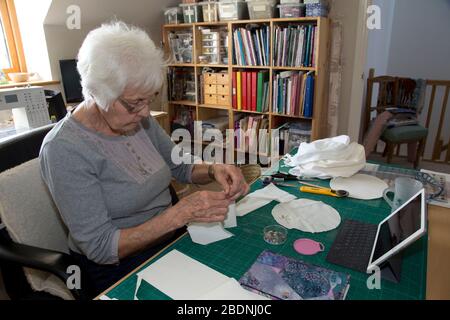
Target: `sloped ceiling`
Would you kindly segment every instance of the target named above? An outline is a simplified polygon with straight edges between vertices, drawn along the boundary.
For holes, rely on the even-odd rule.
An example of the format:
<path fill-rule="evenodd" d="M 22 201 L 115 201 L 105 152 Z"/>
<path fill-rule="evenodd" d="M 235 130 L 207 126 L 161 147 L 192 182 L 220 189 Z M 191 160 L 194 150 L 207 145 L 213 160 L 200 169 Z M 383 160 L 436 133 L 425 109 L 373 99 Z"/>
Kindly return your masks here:
<path fill-rule="evenodd" d="M 163 9 L 180 3 L 180 0 L 53 0 L 43 25 L 57 25 L 62 26 L 66 24 L 66 20 L 68 16 L 67 12 L 67 8 L 72 5 L 76 5 L 80 7 L 81 11 L 81 19 L 82 25 L 94 26 L 98 25 L 115 17 L 128 23 L 143 27 L 148 26 L 157 21 L 162 23 L 163 19 Z"/>
<path fill-rule="evenodd" d="M 89 31 L 97 27 L 103 23 L 115 18 L 140 27 L 147 31 L 157 45 L 161 41 L 162 27 L 164 20 L 163 12 L 165 8 L 179 4 L 182 0 L 53 0 L 50 6 L 46 17 L 44 21 L 44 29 L 47 45 L 52 77 L 55 80 L 60 79 L 59 60 L 64 59 L 72 59 L 76 57 L 79 49 L 85 37 Z M 76 5 L 80 7 L 81 11 L 81 29 L 69 30 L 66 26 L 66 22 L 70 14 L 66 12 L 71 5 Z"/>

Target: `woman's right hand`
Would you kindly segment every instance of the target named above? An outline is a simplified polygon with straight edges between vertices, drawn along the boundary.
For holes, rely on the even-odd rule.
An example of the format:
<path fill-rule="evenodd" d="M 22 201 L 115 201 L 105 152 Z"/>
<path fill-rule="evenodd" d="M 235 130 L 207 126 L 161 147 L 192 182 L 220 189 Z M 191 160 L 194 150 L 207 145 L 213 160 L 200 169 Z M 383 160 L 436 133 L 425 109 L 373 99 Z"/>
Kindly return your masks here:
<path fill-rule="evenodd" d="M 206 223 L 221 222 L 225 220 L 228 212 L 228 206 L 232 203 L 232 199 L 228 199 L 225 193 L 223 192 L 200 191 L 192 194 L 181 199 L 176 205 L 171 208 L 179 228 L 191 222 L 201 222 Z"/>

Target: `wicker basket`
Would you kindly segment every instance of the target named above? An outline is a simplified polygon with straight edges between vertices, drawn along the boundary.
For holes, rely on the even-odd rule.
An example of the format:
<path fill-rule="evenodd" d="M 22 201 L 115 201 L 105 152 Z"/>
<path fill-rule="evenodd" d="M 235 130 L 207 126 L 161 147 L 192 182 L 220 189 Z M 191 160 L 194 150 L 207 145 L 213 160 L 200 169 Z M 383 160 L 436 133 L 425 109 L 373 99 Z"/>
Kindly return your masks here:
<path fill-rule="evenodd" d="M 240 168 L 247 183 L 250 184 L 254 182 L 256 180 L 261 176 L 261 167 L 258 165 L 244 165 L 240 167 Z"/>

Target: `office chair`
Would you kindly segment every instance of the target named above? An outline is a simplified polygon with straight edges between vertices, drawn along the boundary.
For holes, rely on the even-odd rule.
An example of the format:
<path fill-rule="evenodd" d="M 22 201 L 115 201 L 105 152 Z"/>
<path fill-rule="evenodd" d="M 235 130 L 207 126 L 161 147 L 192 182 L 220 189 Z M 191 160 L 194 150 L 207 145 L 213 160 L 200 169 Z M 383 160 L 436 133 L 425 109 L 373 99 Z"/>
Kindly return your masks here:
<path fill-rule="evenodd" d="M 52 90 L 44 90 L 44 91 L 48 105 L 49 113 L 50 116 L 55 118 L 58 121 L 62 120 L 65 117 L 67 113 L 66 105 L 62 96 L 61 92 L 56 91 Z"/>
<path fill-rule="evenodd" d="M 28 152 L 21 153 L 21 157 L 14 157 L 14 163 L 10 163 L 2 169 L 11 169 L 0 174 L 0 223 L 4 223 L 7 228 L 0 228 L 0 267 L 7 293 L 12 300 L 77 299 L 88 299 L 89 295 L 85 290 L 68 290 L 65 284 L 68 278 L 67 267 L 76 264 L 68 253 L 67 240 L 67 231 L 61 220 L 58 212 L 40 174 L 40 169 L 37 157 L 44 136 L 41 131 L 32 135 L 25 135 L 8 145 L 9 150 L 14 150 L 25 144 L 37 144 Z M 179 201 L 174 188 L 169 186 L 173 206 Z M 88 284 L 82 279 L 82 288 L 88 288 Z M 7 158 L 6 149 L 1 158 Z"/>
<path fill-rule="evenodd" d="M 66 273 L 68 267 L 75 264 L 70 255 L 67 243 L 67 231 L 41 177 L 39 162 L 37 158 L 26 163 L 0 174 L 0 217 L 6 228 L 11 241 L 4 233 L 0 245 L 0 260 L 9 267 L 13 265 L 25 267 L 24 272 L 33 290 L 47 292 L 55 296 L 65 299 L 83 299 L 83 291 L 74 289 L 69 292 L 65 284 L 70 275 Z M 9 277 L 5 277 L 5 286 L 10 288 Z"/>

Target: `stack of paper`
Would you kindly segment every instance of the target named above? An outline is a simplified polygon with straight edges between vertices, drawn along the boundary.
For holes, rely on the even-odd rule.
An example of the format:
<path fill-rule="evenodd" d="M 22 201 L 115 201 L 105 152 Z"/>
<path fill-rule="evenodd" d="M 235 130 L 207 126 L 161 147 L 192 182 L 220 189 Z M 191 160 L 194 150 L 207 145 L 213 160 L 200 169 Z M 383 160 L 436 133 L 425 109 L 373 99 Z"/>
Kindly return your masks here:
<path fill-rule="evenodd" d="M 173 250 L 145 269 L 137 274 L 138 278 L 135 294 L 135 300 L 137 300 L 137 294 L 142 280 L 144 280 L 174 300 L 214 300 L 218 299 L 223 300 L 261 300 L 265 298 L 242 288 L 235 279 L 228 277 L 185 255 L 176 250 Z"/>

